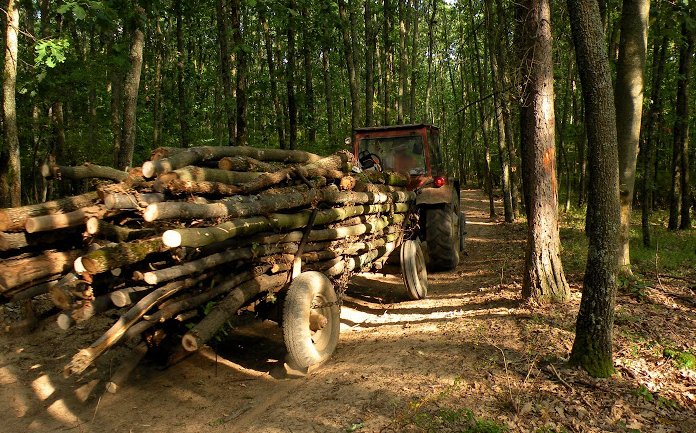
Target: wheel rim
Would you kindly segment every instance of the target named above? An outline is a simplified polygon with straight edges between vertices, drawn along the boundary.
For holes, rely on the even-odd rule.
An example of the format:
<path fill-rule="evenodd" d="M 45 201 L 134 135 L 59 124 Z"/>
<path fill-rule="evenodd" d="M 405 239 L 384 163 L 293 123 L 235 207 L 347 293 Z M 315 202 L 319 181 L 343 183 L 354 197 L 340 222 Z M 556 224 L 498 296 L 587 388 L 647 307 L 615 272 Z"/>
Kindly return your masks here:
<path fill-rule="evenodd" d="M 402 252 L 401 256 L 402 264 L 402 275 L 410 295 L 414 300 L 424 298 L 427 294 L 427 272 L 424 255 L 418 241 L 408 240 L 402 246 Z"/>
<path fill-rule="evenodd" d="M 310 306 L 308 326 L 311 340 L 318 352 L 324 351 L 331 340 L 331 334 L 332 330 L 331 321 L 333 320 L 332 313 L 332 306 L 323 306 L 331 303 L 321 294 L 316 294 L 313 298 Z M 313 312 L 322 315 L 326 320 L 326 324 L 316 330 L 312 330 L 313 321 L 311 316 Z"/>

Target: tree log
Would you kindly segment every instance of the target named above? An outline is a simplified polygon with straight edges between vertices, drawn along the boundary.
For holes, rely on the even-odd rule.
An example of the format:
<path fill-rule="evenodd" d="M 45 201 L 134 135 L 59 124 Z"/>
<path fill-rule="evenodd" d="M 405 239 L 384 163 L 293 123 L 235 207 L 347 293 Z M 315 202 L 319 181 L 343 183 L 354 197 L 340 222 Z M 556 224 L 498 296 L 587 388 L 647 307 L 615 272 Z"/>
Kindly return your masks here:
<path fill-rule="evenodd" d="M 119 319 L 112 327 L 89 347 L 81 350 L 74 356 L 69 364 L 64 369 L 66 375 L 82 373 L 94 360 L 119 341 L 129 327 L 138 321 L 149 309 L 180 291 L 191 287 L 209 278 L 211 276 L 203 274 L 196 277 L 178 281 L 171 282 L 153 291 L 142 299 Z"/>
<path fill-rule="evenodd" d="M 262 161 L 275 161 L 289 163 L 305 163 L 319 160 L 320 157 L 311 153 L 295 150 L 271 149 L 260 149 L 243 146 L 223 146 L 219 147 L 194 147 L 158 160 L 145 162 L 142 167 L 143 175 L 147 178 L 151 178 L 159 174 L 170 172 L 174 170 L 188 165 L 192 165 L 202 161 L 214 160 L 218 160 L 225 157 L 242 156 L 250 157 Z"/>
<path fill-rule="evenodd" d="M 229 318 L 233 316 L 242 305 L 263 291 L 276 291 L 283 287 L 287 281 L 287 276 L 283 274 L 269 276 L 265 275 L 260 276 L 241 285 L 233 290 L 221 301 L 217 304 L 209 314 L 183 336 L 182 340 L 182 344 L 185 349 L 189 351 L 196 351 L 210 339 Z"/>
<path fill-rule="evenodd" d="M 49 290 L 49 297 L 55 306 L 63 310 L 68 310 L 74 307 L 76 303 L 80 300 L 90 299 L 93 295 L 91 288 L 87 282 L 74 273 L 67 273 L 54 285 Z"/>
<path fill-rule="evenodd" d="M 237 156 L 235 157 L 223 157 L 218 163 L 218 167 L 222 170 L 233 171 L 256 172 L 274 172 L 282 168 L 281 164 L 273 163 L 269 163 L 257 160 L 253 158 L 241 156 Z"/>
<path fill-rule="evenodd" d="M 82 208 L 92 206 L 97 199 L 97 194 L 95 191 L 84 194 L 38 204 L 12 208 L 0 209 L 0 231 L 9 232 L 23 231 L 28 218 L 51 214 L 71 212 Z"/>
<path fill-rule="evenodd" d="M 219 202 L 207 204 L 201 204 L 178 202 L 165 202 L 153 204 L 147 207 L 143 214 L 144 219 L 148 222 L 165 219 L 202 219 L 225 218 L 236 218 L 267 214 L 281 210 L 286 210 L 308 205 L 314 202 L 326 202 L 340 204 L 362 204 L 367 203 L 374 204 L 392 202 L 403 202 L 415 200 L 415 194 L 411 192 L 396 192 L 388 194 L 374 193 L 339 192 L 336 186 L 332 185 L 321 190 L 312 190 L 305 192 L 292 192 L 288 191 L 282 195 L 270 195 L 248 200 L 224 200 Z"/>
<path fill-rule="evenodd" d="M 95 274 L 104 272 L 127 265 L 133 264 L 143 260 L 149 255 L 155 253 L 163 251 L 164 247 L 159 237 L 144 240 L 125 243 L 120 243 L 110 247 L 106 247 L 89 253 L 81 257 L 81 263 L 85 270 L 91 274 Z"/>
<path fill-rule="evenodd" d="M 8 251 L 26 248 L 31 246 L 45 250 L 51 245 L 58 244 L 63 247 L 81 244 L 80 230 L 60 230 L 56 231 L 42 232 L 34 234 L 24 232 L 4 233 L 0 232 L 0 251 Z"/>
<path fill-rule="evenodd" d="M 258 247 L 242 248 L 225 251 L 207 256 L 172 267 L 144 273 L 144 281 L 149 284 L 153 285 L 168 281 L 198 272 L 202 272 L 223 264 L 238 260 L 251 260 L 260 257 L 281 252 L 282 248 L 277 246 L 263 245 Z"/>
<path fill-rule="evenodd" d="M 77 307 L 62 313 L 57 317 L 56 321 L 60 329 L 66 330 L 75 324 L 83 322 L 113 307 L 108 295 L 97 296 L 94 300 L 85 300 Z"/>
<path fill-rule="evenodd" d="M 188 166 L 160 175 L 159 179 L 163 184 L 175 179 L 186 181 L 199 182 L 217 182 L 232 185 L 239 185 L 244 183 L 251 182 L 262 176 L 262 173 L 252 172 L 229 171 L 217 169 L 192 166 Z"/>
<path fill-rule="evenodd" d="M 71 227 L 76 227 L 85 224 L 90 217 L 103 218 L 108 211 L 104 205 L 96 205 L 61 214 L 45 215 L 26 219 L 25 227 L 26 233 L 33 233 L 54 230 Z"/>
<path fill-rule="evenodd" d="M 109 179 L 118 182 L 124 181 L 129 175 L 128 173 L 114 168 L 88 163 L 78 166 L 67 166 L 51 165 L 44 163 L 41 168 L 41 173 L 44 178 L 49 179 L 66 179 L 77 180 L 93 178 Z"/>
<path fill-rule="evenodd" d="M 9 299 L 9 301 L 14 302 L 18 302 L 30 299 L 40 295 L 48 293 L 51 287 L 55 286 L 58 282 L 58 280 L 53 280 L 37 284 L 32 286 L 26 287 L 19 291 L 15 291 L 13 295 Z M 2 301 L 0 298 L 0 304 Z"/>
<path fill-rule="evenodd" d="M 74 260 L 81 254 L 81 250 L 70 250 L 72 251 L 54 252 L 47 252 L 39 255 L 26 258 L 5 260 L 0 267 L 0 293 L 5 293 L 11 291 L 15 294 L 18 290 L 12 290 L 19 288 L 23 285 L 33 286 L 37 283 L 44 282 L 47 278 L 61 274 L 69 270 L 72 266 Z"/>
<path fill-rule="evenodd" d="M 121 308 L 132 304 L 133 303 L 138 301 L 148 294 L 148 292 L 152 290 L 152 287 L 146 286 L 137 286 L 133 287 L 128 287 L 116 290 L 108 294 L 112 303 L 117 307 Z"/>
<path fill-rule="evenodd" d="M 145 356 L 148 350 L 148 346 L 146 342 L 140 342 L 126 357 L 121 363 L 106 385 L 106 391 L 112 394 L 116 393 L 125 383 L 132 372 Z"/>
<path fill-rule="evenodd" d="M 165 200 L 164 194 L 158 193 L 134 193 L 136 194 L 118 193 L 111 193 L 105 194 L 103 198 L 104 203 L 108 209 L 140 209 L 152 203 L 157 203 Z"/>
<path fill-rule="evenodd" d="M 156 230 L 148 228 L 146 229 L 131 229 L 124 227 L 115 225 L 98 218 L 93 217 L 88 220 L 86 224 L 86 232 L 93 236 L 98 236 L 102 239 L 114 242 L 127 242 L 148 237 L 156 234 Z"/>

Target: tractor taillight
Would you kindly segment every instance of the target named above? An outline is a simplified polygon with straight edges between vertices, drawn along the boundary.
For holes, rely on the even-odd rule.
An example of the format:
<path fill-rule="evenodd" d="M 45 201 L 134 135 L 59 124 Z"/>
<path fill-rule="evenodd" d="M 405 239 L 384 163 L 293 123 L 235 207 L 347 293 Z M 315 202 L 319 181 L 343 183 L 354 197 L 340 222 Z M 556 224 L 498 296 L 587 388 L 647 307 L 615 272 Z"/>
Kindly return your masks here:
<path fill-rule="evenodd" d="M 445 178 L 440 176 L 437 176 L 433 178 L 434 186 L 438 188 L 444 186 L 446 182 L 446 180 Z"/>

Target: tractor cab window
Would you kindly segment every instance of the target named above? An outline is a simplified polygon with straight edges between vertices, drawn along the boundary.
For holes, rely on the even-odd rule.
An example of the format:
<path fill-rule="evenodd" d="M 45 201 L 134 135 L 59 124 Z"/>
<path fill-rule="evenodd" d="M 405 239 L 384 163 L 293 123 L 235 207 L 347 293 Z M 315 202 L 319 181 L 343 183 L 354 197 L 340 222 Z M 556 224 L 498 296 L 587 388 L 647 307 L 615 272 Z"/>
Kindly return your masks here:
<path fill-rule="evenodd" d="M 440 174 L 444 168 L 443 159 L 439 142 L 439 134 L 435 133 L 429 134 L 430 143 L 429 147 L 430 151 L 431 163 L 432 169 L 434 174 Z"/>
<path fill-rule="evenodd" d="M 395 137 L 365 138 L 360 141 L 359 150 L 359 158 L 363 169 L 389 170 L 414 175 L 426 174 L 423 139 L 419 136 L 407 136 L 403 137 Z"/>

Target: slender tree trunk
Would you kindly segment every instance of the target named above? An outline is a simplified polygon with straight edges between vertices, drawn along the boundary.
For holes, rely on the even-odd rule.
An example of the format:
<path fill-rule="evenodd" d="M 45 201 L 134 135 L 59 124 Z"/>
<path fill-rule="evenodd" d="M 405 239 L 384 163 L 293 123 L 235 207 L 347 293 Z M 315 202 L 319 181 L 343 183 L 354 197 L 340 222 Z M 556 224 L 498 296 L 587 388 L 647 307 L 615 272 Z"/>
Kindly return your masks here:
<path fill-rule="evenodd" d="M 621 18 L 621 31 L 615 93 L 615 102 L 616 110 L 623 115 L 617 117 L 617 137 L 618 141 L 621 208 L 621 216 L 620 245 L 618 259 L 620 272 L 631 274 L 630 251 L 630 228 L 641 124 L 644 84 L 644 73 L 646 58 L 649 11 L 649 0 L 624 0 Z"/>
<path fill-rule="evenodd" d="M 682 43 L 680 48 L 678 81 L 677 86 L 676 115 L 673 132 L 672 184 L 670 191 L 670 211 L 668 228 L 674 230 L 678 228 L 687 229 L 691 227 L 690 214 L 691 205 L 690 198 L 688 142 L 689 134 L 689 88 L 694 49 L 694 31 L 690 29 L 686 21 L 689 17 L 685 17 L 685 21 L 682 25 Z M 678 221 L 681 213 L 681 222 Z"/>
<path fill-rule="evenodd" d="M 155 65 L 153 113 L 153 147 L 156 148 L 161 146 L 162 125 L 162 67 L 164 47 L 163 35 L 161 29 L 159 17 L 156 18 L 155 31 L 156 35 L 155 40 Z"/>
<path fill-rule="evenodd" d="M 418 45 L 419 35 L 418 35 L 420 11 L 419 10 L 419 0 L 413 0 L 412 23 L 412 33 L 411 52 L 410 59 L 411 63 L 410 68 L 410 94 L 408 108 L 409 106 L 409 123 L 416 123 L 416 95 L 418 72 L 417 66 L 419 63 L 420 58 L 418 56 Z"/>
<path fill-rule="evenodd" d="M 124 105 L 123 128 L 123 142 L 119 154 L 119 162 L 117 167 L 124 170 L 133 165 L 133 157 L 135 145 L 136 129 L 136 115 L 139 89 L 143 60 L 144 35 L 141 29 L 145 18 L 145 11 L 140 6 L 136 4 L 136 16 L 133 20 L 133 26 L 132 39 L 129 56 L 130 60 L 130 68 L 127 74 L 124 87 Z"/>
<path fill-rule="evenodd" d="M 382 85 L 383 89 L 383 102 L 382 125 L 389 125 L 389 114 L 390 100 L 389 96 L 390 82 L 390 72 L 389 74 L 390 59 L 392 55 L 391 39 L 390 35 L 391 31 L 392 21 L 391 5 L 390 0 L 384 0 L 383 21 L 383 57 L 382 61 L 383 77 L 383 81 Z"/>
<path fill-rule="evenodd" d="M 586 231 L 589 241 L 587 261 L 582 298 L 576 325 L 576 335 L 569 361 L 583 368 L 594 377 L 607 377 L 613 373 L 612 348 L 612 335 L 618 264 L 618 236 L 620 225 L 619 177 L 618 168 L 618 148 L 616 132 L 616 115 L 612 90 L 611 76 L 597 0 L 567 0 L 585 107 L 585 123 L 587 132 L 589 172 L 588 196 L 592 198 L 588 202 Z"/>
<path fill-rule="evenodd" d="M 407 68 L 408 62 L 408 57 L 406 44 L 406 40 L 408 31 L 407 26 L 407 0 L 398 0 L 399 36 L 399 76 L 398 99 L 397 121 L 398 125 L 404 123 L 404 116 L 406 109 Z"/>
<path fill-rule="evenodd" d="M 223 104 L 227 128 L 227 145 L 235 145 L 235 136 L 236 126 L 233 91 L 232 89 L 231 72 L 230 51 L 228 43 L 229 39 L 229 35 L 227 19 L 228 14 L 225 7 L 225 0 L 216 0 L 216 13 L 220 59 L 220 74 L 222 82 L 223 94 L 222 102 Z M 272 79 L 272 85 L 276 83 Z"/>
<path fill-rule="evenodd" d="M 232 41 L 236 54 L 237 67 L 236 82 L 236 127 L 235 144 L 241 146 L 247 145 L 247 116 L 248 98 L 247 91 L 248 85 L 247 80 L 248 58 L 248 54 L 244 48 L 244 43 L 242 29 L 243 25 L 242 21 L 244 17 L 242 9 L 241 0 L 232 0 L 231 7 Z"/>
<path fill-rule="evenodd" d="M 302 5 L 301 15 L 303 19 L 302 34 L 303 43 L 302 50 L 304 68 L 305 90 L 305 120 L 308 144 L 313 147 L 316 145 L 316 116 L 313 79 L 313 68 L 311 56 L 314 51 L 314 47 L 313 40 L 310 35 L 313 26 L 309 14 L 306 3 Z"/>
<path fill-rule="evenodd" d="M 527 211 L 528 231 L 525 270 L 522 293 L 524 299 L 537 303 L 564 302 L 569 298 L 569 289 L 563 270 L 560 254 L 560 242 L 558 220 L 558 196 L 556 174 L 554 101 L 553 92 L 553 76 L 551 18 L 549 0 L 527 0 L 518 6 L 519 36 L 524 45 L 520 47 L 523 83 L 524 82 L 521 111 L 521 133 L 526 194 L 528 202 Z"/>
<path fill-rule="evenodd" d="M 360 126 L 360 121 L 359 94 L 356 68 L 355 63 L 355 54 L 351 40 L 349 25 L 348 11 L 346 9 L 346 5 L 345 0 L 339 0 L 338 5 L 341 24 L 341 30 L 346 62 L 349 78 L 349 84 L 351 104 L 351 129 L 355 129 Z"/>
<path fill-rule="evenodd" d="M 289 12 L 288 17 L 287 36 L 288 40 L 287 45 L 286 85 L 287 92 L 289 127 L 289 149 L 295 149 L 297 145 L 297 107 L 296 103 L 294 82 L 295 74 L 295 35 L 296 33 L 295 28 L 296 24 L 294 16 L 296 9 L 296 0 L 288 0 L 288 8 Z"/>
<path fill-rule="evenodd" d="M 432 0 L 430 7 L 430 13 L 428 23 L 428 40 L 427 71 L 427 80 L 425 98 L 425 109 L 426 117 L 428 122 L 434 122 L 434 115 L 431 108 L 432 76 L 434 40 L 434 31 L 438 0 Z M 462 127 L 460 120 L 459 123 L 458 137 L 462 137 Z M 458 119 L 460 119 L 460 113 L 458 113 Z M 455 91 L 453 85 L 453 93 Z"/>
<path fill-rule="evenodd" d="M 190 144 L 188 116 L 189 117 L 188 103 L 186 93 L 186 81 L 185 77 L 186 73 L 186 59 L 184 53 L 183 22 L 182 0 L 174 0 L 174 6 L 176 17 L 176 43 L 177 51 L 176 55 L 177 77 L 178 105 L 177 109 L 179 118 L 180 134 L 180 147 L 189 147 Z"/>
<path fill-rule="evenodd" d="M 4 33 L 5 39 L 4 67 L 3 72 L 3 118 L 4 148 L 0 158 L 7 161 L 6 164 L 0 164 L 0 190 L 3 200 L 0 206 L 21 206 L 21 167 L 15 96 L 17 71 L 18 49 L 19 14 L 18 5 L 14 0 L 9 0 L 6 4 L 6 24 Z"/>
<path fill-rule="evenodd" d="M 485 16 L 489 49 L 488 50 L 490 60 L 492 81 L 493 85 L 495 116 L 496 116 L 498 141 L 498 154 L 501 171 L 501 179 L 504 208 L 504 217 L 506 222 L 510 223 L 514 221 L 510 191 L 510 184 L 509 165 L 506 156 L 506 135 L 501 98 L 502 100 L 501 76 L 497 61 L 496 53 L 500 48 L 498 41 L 498 36 L 495 32 L 491 8 L 492 8 L 491 2 L 484 2 L 485 6 Z"/>
<path fill-rule="evenodd" d="M 365 23 L 365 108 L 365 126 L 373 126 L 374 122 L 374 72 L 376 41 L 376 35 L 373 12 L 373 0 L 365 0 L 365 7 L 364 15 Z"/>
<path fill-rule="evenodd" d="M 642 224 L 643 244 L 647 247 L 651 246 L 649 221 L 652 212 L 653 200 L 653 195 L 655 188 L 654 182 L 656 154 L 655 135 L 655 131 L 658 121 L 659 114 L 662 109 L 662 92 L 661 92 L 669 40 L 667 36 L 662 36 L 658 49 L 657 44 L 653 50 L 653 72 L 650 102 L 650 106 L 647 117 L 646 126 L 643 133 L 643 150 L 644 154 L 643 158 L 642 201 Z"/>
<path fill-rule="evenodd" d="M 113 146 L 113 162 L 115 166 L 118 166 L 118 159 L 122 145 L 122 111 L 123 105 L 122 101 L 123 89 L 123 78 L 118 67 L 114 67 L 110 72 L 111 77 L 110 82 L 111 99 L 110 102 L 110 118 Z"/>
<path fill-rule="evenodd" d="M 283 115 L 283 111 L 278 94 L 277 74 L 273 54 L 273 44 L 269 26 L 264 11 L 259 11 L 259 19 L 263 33 L 267 64 L 269 72 L 269 81 L 274 114 L 274 122 L 278 136 L 279 146 L 282 149 L 286 148 L 286 142 Z"/>

